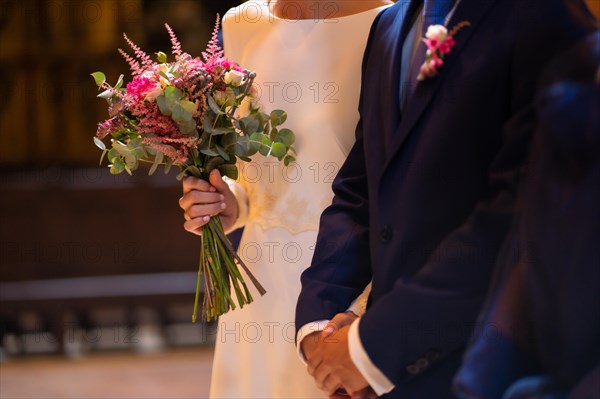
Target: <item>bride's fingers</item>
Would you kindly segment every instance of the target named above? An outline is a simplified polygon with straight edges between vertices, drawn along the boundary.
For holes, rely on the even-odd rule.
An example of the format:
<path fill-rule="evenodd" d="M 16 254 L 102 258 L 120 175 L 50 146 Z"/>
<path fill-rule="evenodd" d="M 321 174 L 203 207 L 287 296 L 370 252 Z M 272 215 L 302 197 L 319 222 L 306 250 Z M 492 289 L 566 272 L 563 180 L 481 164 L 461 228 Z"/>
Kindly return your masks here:
<path fill-rule="evenodd" d="M 205 217 L 196 218 L 188 220 L 184 223 L 184 229 L 189 232 L 199 236 L 201 235 L 201 227 L 208 223 L 210 221 L 210 217 L 209 216 L 205 216 Z"/>
<path fill-rule="evenodd" d="M 219 202 L 218 203 L 195 205 L 189 207 L 184 214 L 188 216 L 192 219 L 200 217 L 216 215 L 225 209 L 226 207 L 225 203 Z"/>
<path fill-rule="evenodd" d="M 208 192 L 216 192 L 216 189 L 208 182 L 204 180 L 198 178 L 192 177 L 184 177 L 182 182 L 183 188 L 183 193 L 186 194 L 192 190 L 196 190 Z"/>
<path fill-rule="evenodd" d="M 339 313 L 330 321 L 322 332 L 322 337 L 325 338 L 332 335 L 341 328 L 351 324 L 351 323 L 359 317 L 351 311 L 347 311 L 343 313 Z"/>
<path fill-rule="evenodd" d="M 179 200 L 179 205 L 183 210 L 187 210 L 194 205 L 219 203 L 224 201 L 224 197 L 222 194 L 216 193 L 205 192 L 196 190 L 192 190 L 183 196 Z"/>

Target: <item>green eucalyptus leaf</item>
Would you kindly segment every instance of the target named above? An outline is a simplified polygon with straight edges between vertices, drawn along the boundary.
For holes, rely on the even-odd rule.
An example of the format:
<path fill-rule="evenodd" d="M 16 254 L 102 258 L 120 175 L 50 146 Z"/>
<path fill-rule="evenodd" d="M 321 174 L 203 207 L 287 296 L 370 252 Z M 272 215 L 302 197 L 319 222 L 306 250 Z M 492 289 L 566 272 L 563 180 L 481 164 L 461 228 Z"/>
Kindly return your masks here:
<path fill-rule="evenodd" d="M 265 130 L 260 128 L 262 127 L 261 126 L 259 121 L 257 120 L 252 120 L 248 125 L 248 133 L 261 132 Z"/>
<path fill-rule="evenodd" d="M 224 137 L 233 136 L 238 136 L 231 139 L 233 144 L 234 145 L 230 144 L 225 148 L 229 148 L 227 147 L 231 145 L 236 156 L 241 158 L 243 157 L 247 157 L 256 153 L 258 147 L 255 149 L 251 148 L 250 139 L 246 136 L 228 135 Z M 223 145 L 223 140 L 222 143 Z"/>
<path fill-rule="evenodd" d="M 171 77 L 172 76 L 167 75 L 165 72 L 161 71 L 159 72 L 159 76 L 160 76 L 167 80 L 168 81 L 170 81 Z"/>
<path fill-rule="evenodd" d="M 294 144 L 295 140 L 295 135 L 290 129 L 284 128 L 278 132 L 278 134 L 275 140 L 282 143 L 289 147 L 290 146 Z"/>
<path fill-rule="evenodd" d="M 117 150 L 113 148 L 111 148 L 108 153 L 108 159 L 110 163 L 114 163 L 115 161 L 115 159 L 121 159 L 121 156 Z"/>
<path fill-rule="evenodd" d="M 114 88 L 115 90 L 119 90 L 122 86 L 124 81 L 124 76 L 122 73 L 119 77 L 117 82 Z"/>
<path fill-rule="evenodd" d="M 209 173 L 213 170 L 220 167 L 220 166 L 224 164 L 224 159 L 218 156 L 209 160 L 207 164 L 206 165 L 206 169 L 207 173 Z"/>
<path fill-rule="evenodd" d="M 172 112 L 170 108 L 167 104 L 166 99 L 164 95 L 159 95 L 156 99 L 157 104 L 161 113 L 166 116 L 171 116 Z"/>
<path fill-rule="evenodd" d="M 155 156 L 154 161 L 148 173 L 148 175 L 153 175 L 155 172 L 158 166 L 158 165 L 162 163 L 164 157 L 164 153 L 160 151 L 158 151 Z"/>
<path fill-rule="evenodd" d="M 188 112 L 191 113 L 195 112 L 197 108 L 195 103 L 187 100 L 180 100 L 180 102 L 179 103 L 182 108 Z"/>
<path fill-rule="evenodd" d="M 171 117 L 174 121 L 179 122 L 186 122 L 190 121 L 194 118 L 193 117 L 192 113 L 183 108 L 180 104 L 181 103 L 175 103 L 173 107 L 171 107 L 172 113 Z"/>
<path fill-rule="evenodd" d="M 274 127 L 274 128 L 271 129 L 269 136 L 271 140 L 275 140 L 277 136 L 278 132 L 278 129 Z"/>
<path fill-rule="evenodd" d="M 130 149 L 123 143 L 115 139 L 112 143 L 112 148 L 116 151 L 122 156 L 126 156 L 130 155 Z"/>
<path fill-rule="evenodd" d="M 236 165 L 234 164 L 224 164 L 219 167 L 219 170 L 222 176 L 226 176 L 234 180 L 238 180 L 238 169 Z"/>
<path fill-rule="evenodd" d="M 265 135 L 262 135 L 262 144 L 259 149 L 259 152 L 264 156 L 269 156 L 271 152 L 272 141 Z"/>
<path fill-rule="evenodd" d="M 112 98 L 114 94 L 112 89 L 107 89 L 97 95 L 98 98 L 102 98 L 103 99 L 108 100 Z"/>
<path fill-rule="evenodd" d="M 164 169 L 164 173 L 167 174 L 169 173 L 172 166 L 173 165 L 173 161 L 169 158 L 168 157 L 165 163 Z"/>
<path fill-rule="evenodd" d="M 170 86 L 165 89 L 165 98 L 167 106 L 171 109 L 173 109 L 176 103 L 177 105 L 183 96 L 183 93 L 178 88 L 171 86 Z"/>
<path fill-rule="evenodd" d="M 289 155 L 284 158 L 284 164 L 285 166 L 289 166 L 289 164 L 295 161 L 295 158 L 293 156 Z"/>
<path fill-rule="evenodd" d="M 104 73 L 100 72 L 95 72 L 90 75 L 94 78 L 94 80 L 98 87 L 102 86 L 106 81 L 106 78 Z"/>
<path fill-rule="evenodd" d="M 278 142 L 274 142 L 271 148 L 271 155 L 279 159 L 280 160 L 286 155 L 287 151 L 287 147 L 283 144 Z"/>
<path fill-rule="evenodd" d="M 235 133 L 227 133 L 222 136 L 220 142 L 222 146 L 226 149 L 227 149 L 234 146 L 238 141 L 240 139 L 243 137 L 247 140 L 247 136 L 239 136 Z"/>
<path fill-rule="evenodd" d="M 138 165 L 138 161 L 136 157 L 134 156 L 128 156 L 126 157 L 125 158 L 125 163 L 130 172 L 137 169 Z"/>
<path fill-rule="evenodd" d="M 222 135 L 231 133 L 235 133 L 235 131 L 233 127 L 219 127 L 221 128 L 216 128 L 212 130 L 212 134 L 215 135 Z"/>
<path fill-rule="evenodd" d="M 248 117 L 238 119 L 235 123 L 235 126 L 240 130 L 245 133 L 247 132 L 247 125 L 248 123 L 251 119 Z"/>
<path fill-rule="evenodd" d="M 207 149 L 201 149 L 200 152 L 205 155 L 212 156 L 210 157 L 215 157 L 219 155 L 218 153 L 213 150 L 209 148 L 205 148 Z"/>
<path fill-rule="evenodd" d="M 261 133 L 254 133 L 250 135 L 250 148 L 253 153 L 257 152 L 261 146 L 262 140 L 264 135 Z"/>
<path fill-rule="evenodd" d="M 94 137 L 93 139 L 96 146 L 101 149 L 101 150 L 106 151 L 106 146 L 98 137 Z"/>
<path fill-rule="evenodd" d="M 179 128 L 183 134 L 197 138 L 198 136 L 198 132 L 196 128 L 196 124 L 195 120 L 191 119 L 193 120 L 186 121 L 182 123 L 181 122 L 177 123 Z"/>
<path fill-rule="evenodd" d="M 275 127 L 281 125 L 287 120 L 287 114 L 285 111 L 281 110 L 275 110 L 271 112 L 270 117 L 271 122 L 274 128 Z"/>
<path fill-rule="evenodd" d="M 118 158 L 115 158 L 110 166 L 110 173 L 113 174 L 118 174 L 122 173 L 125 169 L 125 164 L 122 159 Z"/>
<path fill-rule="evenodd" d="M 230 156 L 229 155 L 221 146 L 218 145 L 215 147 L 220 156 L 221 157 L 225 160 L 228 161 L 230 160 Z"/>
<path fill-rule="evenodd" d="M 213 128 L 212 125 L 214 120 L 213 119 L 212 115 L 209 113 L 205 113 L 204 116 L 204 131 L 207 133 L 212 133 Z"/>
<path fill-rule="evenodd" d="M 221 109 L 217 103 L 211 95 L 210 95 L 206 98 L 208 98 L 208 103 L 210 108 L 215 114 L 220 115 L 224 114 L 224 113 Z"/>

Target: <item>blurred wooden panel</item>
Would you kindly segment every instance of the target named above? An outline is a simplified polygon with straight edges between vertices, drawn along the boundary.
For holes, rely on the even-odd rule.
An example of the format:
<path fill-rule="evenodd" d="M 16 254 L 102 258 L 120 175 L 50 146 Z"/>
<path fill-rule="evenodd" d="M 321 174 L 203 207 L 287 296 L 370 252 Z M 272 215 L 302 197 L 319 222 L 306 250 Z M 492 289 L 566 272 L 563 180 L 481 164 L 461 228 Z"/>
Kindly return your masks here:
<path fill-rule="evenodd" d="M 600 20 L 600 0 L 585 0 L 586 3 L 588 7 L 592 13 L 596 18 Z"/>
<path fill-rule="evenodd" d="M 107 169 L 74 170 L 57 169 L 6 176 L 0 189 L 0 257 L 2 265 L 0 281 L 12 281 L 86 276 L 195 271 L 198 256 L 199 238 L 183 231 L 182 214 L 178 205 L 181 189 L 172 176 L 134 177 L 109 175 Z"/>

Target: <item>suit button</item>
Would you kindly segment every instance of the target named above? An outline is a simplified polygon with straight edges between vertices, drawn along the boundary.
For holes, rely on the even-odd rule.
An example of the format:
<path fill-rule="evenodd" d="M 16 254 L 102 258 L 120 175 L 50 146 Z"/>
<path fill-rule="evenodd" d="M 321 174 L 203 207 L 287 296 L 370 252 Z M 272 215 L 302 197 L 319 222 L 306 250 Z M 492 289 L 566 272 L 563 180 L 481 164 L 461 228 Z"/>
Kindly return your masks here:
<path fill-rule="evenodd" d="M 417 366 L 421 369 L 424 369 L 428 367 L 429 366 L 429 362 L 428 360 L 424 358 L 419 358 L 421 359 L 417 360 L 416 365 Z"/>
<path fill-rule="evenodd" d="M 386 225 L 381 229 L 380 233 L 381 241 L 384 243 L 386 243 L 390 241 L 393 235 L 393 231 L 391 226 L 390 225 Z"/>
<path fill-rule="evenodd" d="M 410 364 L 412 365 L 407 366 L 406 371 L 411 375 L 415 375 L 419 373 L 420 372 L 420 368 L 414 364 Z"/>

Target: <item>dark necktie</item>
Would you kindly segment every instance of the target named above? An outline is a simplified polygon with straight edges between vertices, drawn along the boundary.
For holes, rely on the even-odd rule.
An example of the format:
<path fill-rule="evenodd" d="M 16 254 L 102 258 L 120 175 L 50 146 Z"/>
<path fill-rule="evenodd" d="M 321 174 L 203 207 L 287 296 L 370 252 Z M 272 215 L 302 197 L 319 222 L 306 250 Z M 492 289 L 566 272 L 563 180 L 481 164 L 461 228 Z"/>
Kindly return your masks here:
<path fill-rule="evenodd" d="M 422 26 L 421 37 L 424 37 L 429 26 L 434 25 L 444 25 L 444 21 L 446 17 L 450 12 L 456 0 L 424 0 L 423 11 L 423 22 Z M 420 69 L 426 58 L 426 47 L 423 42 L 418 42 L 416 52 L 412 60 L 410 70 L 410 77 L 408 83 L 408 89 L 406 93 L 407 99 L 408 103 L 413 94 L 418 83 L 417 77 L 419 76 Z"/>

